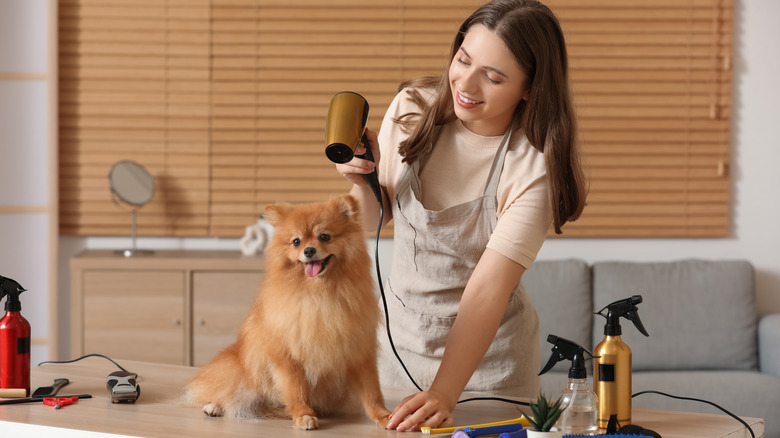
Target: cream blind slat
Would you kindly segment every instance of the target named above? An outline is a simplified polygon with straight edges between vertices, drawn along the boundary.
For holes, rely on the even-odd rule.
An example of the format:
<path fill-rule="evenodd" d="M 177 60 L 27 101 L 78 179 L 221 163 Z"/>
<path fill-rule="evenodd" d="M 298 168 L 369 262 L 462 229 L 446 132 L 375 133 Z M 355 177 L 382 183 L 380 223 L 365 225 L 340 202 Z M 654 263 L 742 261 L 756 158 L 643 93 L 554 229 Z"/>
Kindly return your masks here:
<path fill-rule="evenodd" d="M 114 206 L 108 197 L 107 171 L 119 159 L 134 159 L 146 165 L 158 179 L 158 195 L 138 216 L 140 235 L 239 236 L 269 202 L 315 202 L 347 191 L 350 184 L 338 176 L 324 154 L 324 124 L 330 97 L 341 90 L 363 93 L 372 107 L 368 125 L 376 130 L 399 82 L 422 74 L 439 74 L 446 65 L 450 42 L 458 25 L 483 0 L 331 0 L 326 6 L 319 0 L 64 0 L 60 1 L 60 63 L 61 233 L 66 234 L 128 234 L 129 213 Z M 572 83 L 591 195 L 582 219 L 565 227 L 563 236 L 726 236 L 728 230 L 733 0 L 590 0 L 548 0 L 560 19 L 568 42 Z"/>
<path fill-rule="evenodd" d="M 290 202 L 311 202 L 348 191 L 348 183 L 334 179 L 332 164 L 323 156 L 325 116 L 330 97 L 338 91 L 353 90 L 363 93 L 372 105 L 371 123 L 378 123 L 382 110 L 375 107 L 380 99 L 389 103 L 395 86 L 400 80 L 397 66 L 401 53 L 398 45 L 397 2 L 370 5 L 370 12 L 340 3 L 306 8 L 307 14 L 301 16 L 301 3 L 259 2 L 214 4 L 213 76 L 215 83 L 212 93 L 213 129 L 213 169 L 212 230 L 216 233 L 241 233 L 246 224 L 253 222 L 266 204 L 283 200 Z M 354 44 L 359 37 L 362 44 Z"/>
<path fill-rule="evenodd" d="M 556 0 L 549 3 L 558 14 L 567 35 L 575 96 L 587 169 L 591 184 L 591 195 L 582 219 L 566 227 L 565 234 L 584 236 L 725 236 L 728 232 L 728 178 L 730 97 L 731 1 L 667 2 L 590 2 L 577 4 L 568 0 Z"/>
<path fill-rule="evenodd" d="M 208 219 L 206 206 L 209 200 L 209 110 L 209 9 L 207 1 L 172 1 L 134 2 L 86 0 L 60 2 L 60 135 L 62 152 L 60 156 L 62 209 L 61 226 L 63 233 L 110 234 L 128 234 L 130 227 L 129 207 L 118 208 L 110 201 L 107 176 L 110 168 L 118 160 L 131 159 L 144 165 L 156 178 L 157 194 L 138 216 L 138 232 L 149 235 L 205 235 Z"/>

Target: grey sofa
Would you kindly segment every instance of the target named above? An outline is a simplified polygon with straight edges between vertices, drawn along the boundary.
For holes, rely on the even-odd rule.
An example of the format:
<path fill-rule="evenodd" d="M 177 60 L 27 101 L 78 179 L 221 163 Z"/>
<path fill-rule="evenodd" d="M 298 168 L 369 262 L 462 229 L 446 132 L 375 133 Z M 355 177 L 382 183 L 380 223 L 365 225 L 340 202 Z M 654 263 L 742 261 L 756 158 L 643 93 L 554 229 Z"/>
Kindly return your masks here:
<path fill-rule="evenodd" d="M 594 313 L 613 301 L 639 294 L 644 300 L 638 307 L 640 317 L 650 336 L 642 336 L 629 320 L 621 317 L 622 337 L 631 349 L 633 356 L 632 393 L 647 390 L 655 390 L 678 396 L 704 399 L 717 404 L 737 415 L 764 418 L 766 438 L 780 438 L 780 314 L 767 315 L 759 320 L 755 307 L 753 268 L 748 262 L 737 260 L 712 261 L 692 259 L 663 263 L 601 262 L 590 265 L 580 260 L 536 261 L 523 277 L 523 282 L 539 314 L 540 322 L 541 367 L 550 356 L 552 345 L 546 342 L 547 335 L 552 334 L 572 340 L 591 351 L 603 338 L 604 318 Z M 674 399 L 654 394 L 644 394 L 633 398 L 633 407 L 712 413 L 723 413 L 708 404 Z M 556 396 L 566 386 L 568 365 L 563 361 L 542 377 L 542 392 Z M 592 366 L 588 367 L 588 379 L 592 388 Z"/>

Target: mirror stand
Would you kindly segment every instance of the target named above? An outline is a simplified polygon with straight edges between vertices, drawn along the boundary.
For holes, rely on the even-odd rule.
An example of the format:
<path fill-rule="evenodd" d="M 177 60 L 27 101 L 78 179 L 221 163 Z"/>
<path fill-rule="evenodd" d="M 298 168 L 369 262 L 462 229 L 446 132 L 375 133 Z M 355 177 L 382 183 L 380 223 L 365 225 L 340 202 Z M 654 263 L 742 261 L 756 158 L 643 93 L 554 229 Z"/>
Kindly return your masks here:
<path fill-rule="evenodd" d="M 136 215 L 137 209 L 133 208 L 132 211 L 132 234 L 131 232 L 132 245 L 130 249 L 120 250 L 116 250 L 115 253 L 123 255 L 126 257 L 130 257 L 142 255 L 147 255 L 155 253 L 151 250 L 141 250 L 137 249 L 136 240 L 137 240 L 136 227 L 137 229 L 136 220 Z"/>
<path fill-rule="evenodd" d="M 154 177 L 143 166 L 136 162 L 128 160 L 122 160 L 113 165 L 109 173 L 109 186 L 113 202 L 118 206 L 122 206 L 116 199 L 120 200 L 125 204 L 131 206 L 132 212 L 132 249 L 116 250 L 115 253 L 130 257 L 154 253 L 153 251 L 145 250 L 138 250 L 136 245 L 137 235 L 137 225 L 136 221 L 137 209 L 147 204 L 153 197 L 155 190 Z"/>

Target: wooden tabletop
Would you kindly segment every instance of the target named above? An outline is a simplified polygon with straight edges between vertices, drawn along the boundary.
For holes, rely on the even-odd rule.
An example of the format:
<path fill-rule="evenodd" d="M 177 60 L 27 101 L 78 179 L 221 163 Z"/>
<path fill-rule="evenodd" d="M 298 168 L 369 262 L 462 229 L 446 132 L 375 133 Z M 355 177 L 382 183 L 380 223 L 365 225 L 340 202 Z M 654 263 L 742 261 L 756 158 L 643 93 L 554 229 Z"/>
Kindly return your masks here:
<path fill-rule="evenodd" d="M 108 374 L 117 370 L 116 366 L 103 358 L 91 357 L 78 362 L 69 364 L 46 364 L 32 367 L 32 388 L 51 385 L 55 378 L 67 378 L 71 381 L 58 395 L 89 393 L 94 396 L 58 410 L 40 403 L 0 405 L 0 428 L 5 436 L 24 437 L 105 437 L 117 435 L 158 438 L 201 437 L 295 437 L 324 438 L 347 437 L 380 437 L 397 436 L 399 432 L 385 430 L 377 426 L 358 409 L 354 412 L 321 419 L 319 431 L 301 431 L 292 428 L 290 420 L 241 420 L 206 417 L 199 407 L 182 406 L 178 401 L 188 380 L 195 374 L 197 368 L 127 361 L 118 361 L 123 367 L 139 375 L 140 397 L 135 404 L 112 404 L 105 383 Z M 636 409 L 633 415 L 635 422 L 660 433 L 664 438 L 725 437 L 751 437 L 743 427 L 729 416 Z M 519 418 L 520 413 L 515 405 L 490 401 L 477 401 L 459 405 L 454 412 L 457 426 Z M 401 388 L 385 388 L 386 405 L 391 409 L 405 396 L 411 394 L 414 390 Z M 759 438 L 763 436 L 763 419 L 745 418 Z"/>

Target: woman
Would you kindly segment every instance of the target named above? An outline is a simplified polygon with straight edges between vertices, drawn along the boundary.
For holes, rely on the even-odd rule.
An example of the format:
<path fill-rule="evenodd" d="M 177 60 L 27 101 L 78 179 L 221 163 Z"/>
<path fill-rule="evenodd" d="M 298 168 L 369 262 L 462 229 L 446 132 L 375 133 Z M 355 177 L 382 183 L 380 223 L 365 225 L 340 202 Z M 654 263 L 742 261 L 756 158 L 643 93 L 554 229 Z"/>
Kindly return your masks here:
<path fill-rule="evenodd" d="M 495 0 L 479 8 L 461 26 L 453 42 L 449 67 L 440 78 L 423 78 L 404 84 L 389 108 L 378 135 L 366 130 L 384 193 L 385 219 L 394 221 L 394 253 L 392 273 L 385 284 L 393 339 L 409 372 L 426 390 L 408 396 L 394 410 L 387 428 L 401 431 L 453 425 L 452 412 L 463 390 L 535 398 L 539 391 L 539 339 L 537 314 L 519 279 L 534 260 L 551 223 L 558 234 L 565 222 L 577 219 L 584 208 L 586 188 L 578 154 L 575 119 L 569 88 L 565 42 L 559 23 L 548 7 L 534 0 Z M 380 209 L 362 175 L 374 170 L 375 164 L 358 158 L 336 168 L 355 185 L 350 193 L 362 200 L 369 230 L 377 227 Z M 383 338 L 384 349 L 379 368 L 384 385 L 407 384 L 407 379 Z"/>

